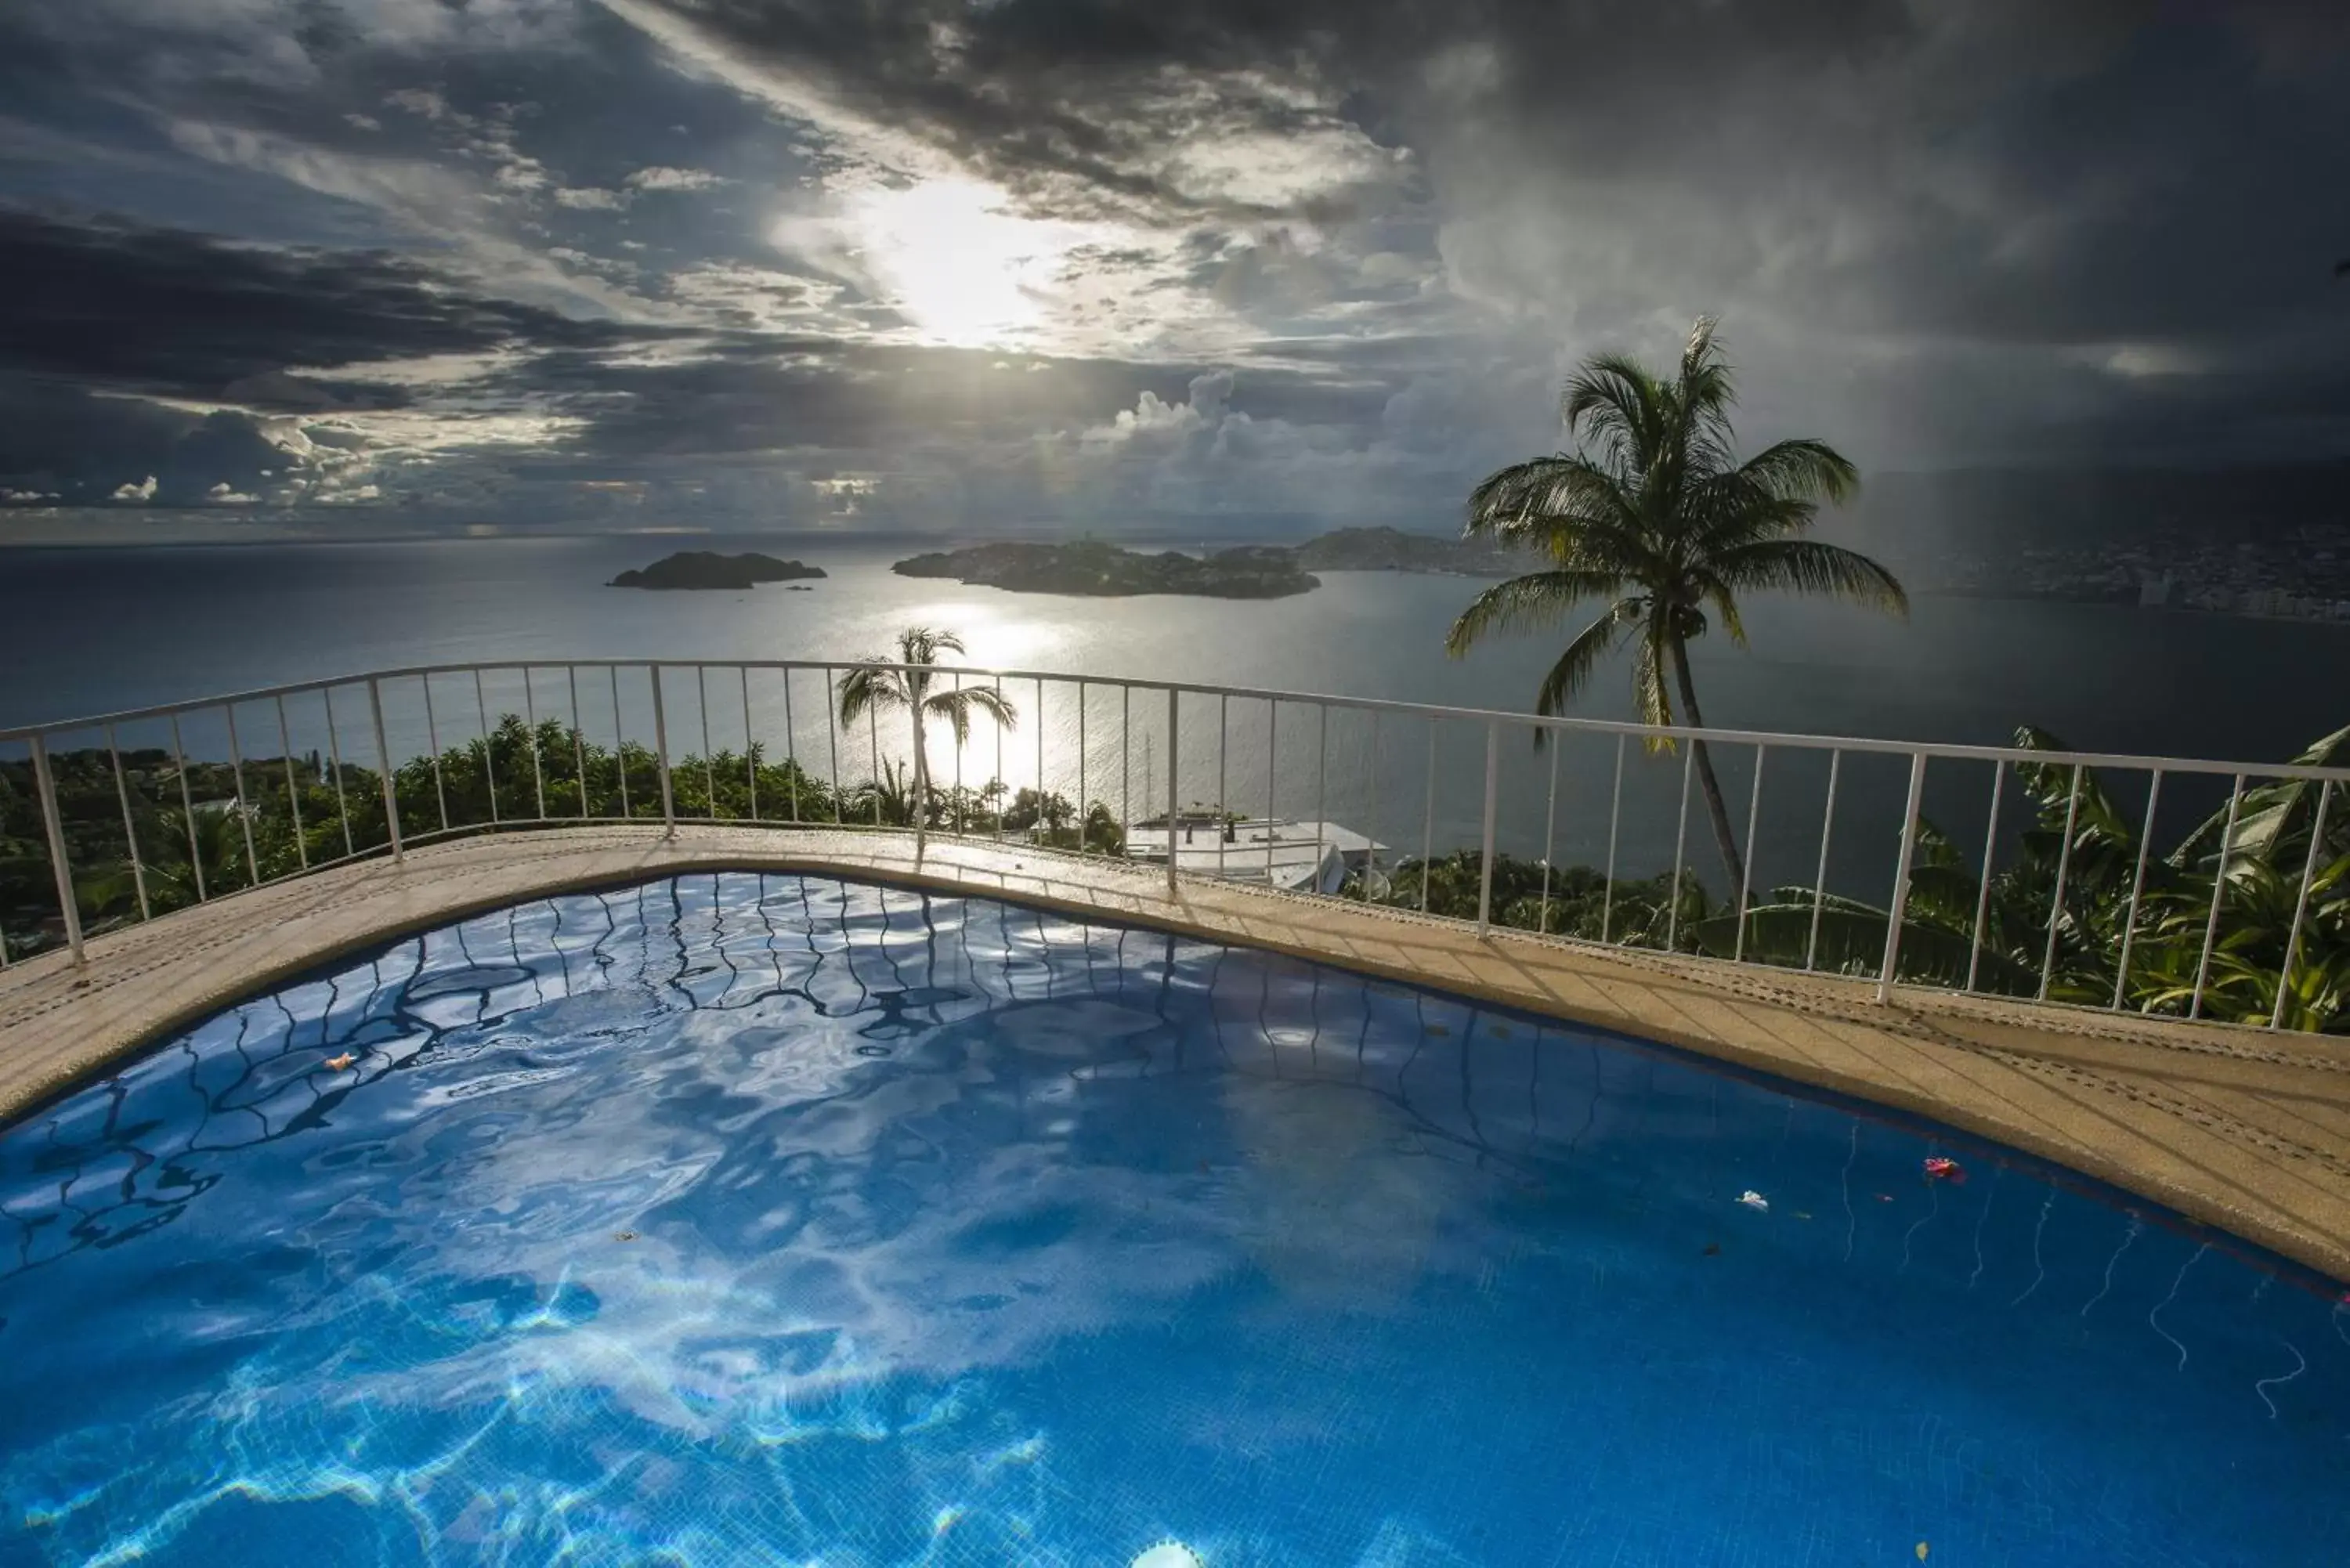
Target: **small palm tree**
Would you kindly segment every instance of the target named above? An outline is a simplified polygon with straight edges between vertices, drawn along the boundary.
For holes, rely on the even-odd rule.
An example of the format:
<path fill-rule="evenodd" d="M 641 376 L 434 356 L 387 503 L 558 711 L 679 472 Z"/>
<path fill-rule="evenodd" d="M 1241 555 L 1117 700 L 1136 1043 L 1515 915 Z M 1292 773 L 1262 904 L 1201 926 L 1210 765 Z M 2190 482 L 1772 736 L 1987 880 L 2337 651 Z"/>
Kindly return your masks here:
<path fill-rule="evenodd" d="M 912 819 L 917 826 L 926 824 L 931 793 L 926 751 L 926 722 L 935 717 L 948 722 L 959 748 L 967 742 L 973 711 L 983 712 L 1008 730 L 1016 726 L 1015 706 L 991 686 L 931 691 L 934 667 L 941 652 L 964 653 L 964 645 L 955 633 L 912 626 L 899 634 L 897 659 L 865 659 L 839 680 L 839 718 L 845 726 L 867 711 L 913 711 L 919 717 L 913 761 Z"/>
<path fill-rule="evenodd" d="M 1548 568 L 1504 581 L 1477 597 L 1450 629 L 1447 651 L 1461 658 L 1488 632 L 1550 626 L 1583 600 L 1611 601 L 1569 644 L 1538 689 L 1536 711 L 1559 714 L 1611 651 L 1633 644 L 1635 693 L 1647 722 L 1673 723 L 1677 693 L 1682 721 L 1702 726 L 1686 644 L 1709 629 L 1709 609 L 1740 648 L 1746 645 L 1736 595 L 1761 588 L 1825 594 L 1906 615 L 1906 593 L 1887 568 L 1857 552 L 1804 537 L 1823 501 L 1842 501 L 1857 487 L 1856 469 L 1819 440 L 1782 441 L 1740 463 L 1732 456 L 1733 380 L 1707 317 L 1691 329 L 1675 377 L 1658 377 L 1624 354 L 1588 358 L 1564 388 L 1561 416 L 1580 450 L 1522 462 L 1492 474 L 1475 489 L 1468 505 L 1466 531 L 1547 556 Z M 1696 742 L 1692 757 L 1731 886 L 1744 883 L 1743 863 L 1706 744 Z"/>

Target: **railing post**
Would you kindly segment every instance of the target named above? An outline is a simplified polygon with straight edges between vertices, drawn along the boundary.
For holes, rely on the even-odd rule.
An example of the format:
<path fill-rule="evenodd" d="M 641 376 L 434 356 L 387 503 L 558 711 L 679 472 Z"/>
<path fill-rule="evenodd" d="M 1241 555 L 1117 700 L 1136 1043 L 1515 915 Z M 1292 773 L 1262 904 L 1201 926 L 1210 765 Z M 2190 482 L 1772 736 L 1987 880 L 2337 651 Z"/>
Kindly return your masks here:
<path fill-rule="evenodd" d="M 1170 898 L 1177 894 L 1178 857 L 1177 823 L 1180 769 L 1179 689 L 1171 685 L 1168 688 L 1168 724 L 1170 734 L 1167 807 L 1165 819 L 1167 849 L 1167 884 Z"/>
<path fill-rule="evenodd" d="M 673 839 L 675 835 L 675 818 L 660 667 L 658 663 L 648 665 L 652 691 L 656 727 L 657 760 L 665 840 Z"/>
<path fill-rule="evenodd" d="M 2235 775 L 2214 872 L 2214 882 L 2203 942 L 2197 969 L 2189 1019 L 2199 1020 L 2226 889 L 2226 874 L 2245 789 L 2245 774 Z"/>
<path fill-rule="evenodd" d="M 393 770 L 390 760 L 378 679 L 370 677 L 368 682 L 372 726 L 379 756 L 381 786 L 387 818 L 388 832 L 394 863 L 400 865 L 405 858 L 400 821 Z"/>
<path fill-rule="evenodd" d="M 2322 784 L 2311 831 L 2311 839 L 2299 888 L 2283 961 L 2278 977 L 2276 996 L 2268 1027 L 2272 1031 L 2282 1028 L 2293 969 L 2298 956 L 2299 941 L 2318 865 L 2333 790 L 2333 782 L 2328 780 Z"/>
<path fill-rule="evenodd" d="M 927 844 L 928 780 L 925 750 L 924 720 L 920 701 L 918 696 L 909 706 L 913 748 L 912 762 L 911 801 L 917 840 L 917 861 L 924 857 Z"/>
<path fill-rule="evenodd" d="M 1899 950 L 1900 938 L 1911 876 L 1926 765 L 1926 753 L 1913 751 L 1894 896 L 1890 903 L 1887 935 L 1876 995 L 1880 1003 L 1889 1001 Z"/>
<path fill-rule="evenodd" d="M 1498 721 L 1489 721 L 1486 750 L 1478 925 L 1481 939 L 1490 931 L 1496 830 L 1500 725 Z"/>
<path fill-rule="evenodd" d="M 30 738 L 29 744 L 45 830 L 72 963 L 78 967 L 85 965 L 84 937 L 64 838 L 57 801 L 45 739 L 37 733 Z"/>

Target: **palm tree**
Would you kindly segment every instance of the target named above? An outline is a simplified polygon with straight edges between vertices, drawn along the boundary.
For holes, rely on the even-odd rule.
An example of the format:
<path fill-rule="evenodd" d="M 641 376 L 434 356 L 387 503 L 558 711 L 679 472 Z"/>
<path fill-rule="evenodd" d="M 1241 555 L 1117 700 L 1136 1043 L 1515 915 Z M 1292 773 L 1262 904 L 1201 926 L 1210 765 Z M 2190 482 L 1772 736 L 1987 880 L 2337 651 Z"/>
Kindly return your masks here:
<path fill-rule="evenodd" d="M 1681 722 L 1703 725 L 1688 661 L 1688 642 L 1708 630 L 1710 610 L 1737 646 L 1746 646 L 1736 595 L 1762 588 L 1825 594 L 1906 615 L 1906 593 L 1887 568 L 1857 552 L 1804 537 L 1823 501 L 1843 501 L 1858 484 L 1855 466 L 1822 441 L 1783 440 L 1740 463 L 1732 455 L 1733 380 L 1708 317 L 1697 319 L 1673 378 L 1659 377 L 1627 356 L 1608 353 L 1586 360 L 1562 391 L 1561 416 L 1580 450 L 1522 462 L 1491 475 L 1471 495 L 1465 532 L 1542 553 L 1547 568 L 1507 580 L 1478 596 L 1450 629 L 1447 651 L 1461 658 L 1489 631 L 1549 627 L 1582 600 L 1601 599 L 1607 607 L 1569 643 L 1539 688 L 1537 712 L 1560 713 L 1611 651 L 1633 644 L 1635 693 L 1648 723 L 1674 723 L 1676 688 Z M 1698 741 L 1692 756 L 1731 886 L 1744 883 L 1743 863 L 1706 744 Z"/>
<path fill-rule="evenodd" d="M 929 719 L 942 718 L 950 724 L 959 748 L 967 742 L 972 711 L 983 711 L 1006 729 L 1017 727 L 1014 706 L 992 686 L 931 690 L 941 652 L 964 653 L 964 645 L 955 633 L 912 626 L 899 634 L 897 659 L 864 659 L 839 681 L 839 718 L 845 726 L 869 710 L 879 711 L 911 709 L 917 715 L 911 819 L 918 827 L 926 826 L 931 792 L 926 751 L 926 729 Z"/>

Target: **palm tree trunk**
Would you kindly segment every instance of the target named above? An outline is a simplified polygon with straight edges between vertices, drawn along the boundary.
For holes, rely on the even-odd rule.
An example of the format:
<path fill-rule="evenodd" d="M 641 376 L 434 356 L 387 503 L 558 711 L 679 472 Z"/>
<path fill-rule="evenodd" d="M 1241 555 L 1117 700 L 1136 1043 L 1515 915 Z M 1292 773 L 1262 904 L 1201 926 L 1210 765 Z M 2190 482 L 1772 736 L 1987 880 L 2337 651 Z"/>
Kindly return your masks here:
<path fill-rule="evenodd" d="M 1719 846 L 1729 877 L 1729 897 L 1734 900 L 1744 881 L 1743 863 L 1706 742 L 1692 740 L 1693 759 Z M 1704 726 L 1697 700 L 1684 640 L 1673 638 L 1670 651 L 1685 722 L 1693 727 Z"/>

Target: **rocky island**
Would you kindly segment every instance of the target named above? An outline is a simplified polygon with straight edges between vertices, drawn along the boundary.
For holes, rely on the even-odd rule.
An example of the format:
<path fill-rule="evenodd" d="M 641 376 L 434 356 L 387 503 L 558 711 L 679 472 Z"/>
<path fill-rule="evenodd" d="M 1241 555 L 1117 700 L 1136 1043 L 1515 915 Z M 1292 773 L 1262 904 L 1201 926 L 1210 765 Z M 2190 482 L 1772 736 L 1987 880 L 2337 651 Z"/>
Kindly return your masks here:
<path fill-rule="evenodd" d="M 1095 597 L 1163 595 L 1259 599 L 1286 597 L 1313 590 L 1320 582 L 1300 566 L 1296 552 L 1281 546 L 1239 546 L 1194 556 L 1173 552 L 1142 554 L 1092 540 L 1070 544 L 995 544 L 917 556 L 894 564 L 895 573 L 911 577 L 947 578 L 1013 591 Z"/>
<path fill-rule="evenodd" d="M 725 555 L 704 551 L 682 551 L 671 554 L 644 568 L 623 571 L 607 586 L 654 589 L 743 589 L 771 582 L 826 577 L 823 568 L 757 553 Z"/>
<path fill-rule="evenodd" d="M 1540 568 L 1538 557 L 1488 540 L 1407 533 L 1389 526 L 1343 528 L 1320 535 L 1295 549 L 1299 566 L 1305 570 L 1352 571 L 1393 571 L 1502 577 Z"/>

